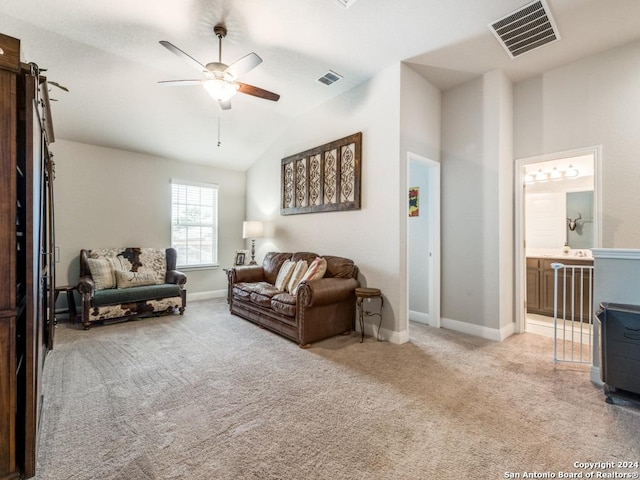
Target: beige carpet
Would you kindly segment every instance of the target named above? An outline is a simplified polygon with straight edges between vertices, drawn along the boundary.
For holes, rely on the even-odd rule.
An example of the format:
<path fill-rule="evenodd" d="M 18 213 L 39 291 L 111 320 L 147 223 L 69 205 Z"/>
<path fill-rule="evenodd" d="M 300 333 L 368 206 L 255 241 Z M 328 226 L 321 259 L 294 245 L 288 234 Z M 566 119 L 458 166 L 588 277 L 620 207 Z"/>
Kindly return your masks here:
<path fill-rule="evenodd" d="M 229 314 L 224 300 L 190 302 L 184 316 L 171 316 L 92 328 L 88 332 L 63 323 L 57 328 L 55 348 L 45 363 L 45 406 L 38 461 L 38 479 L 332 479 L 506 479 L 505 472 L 588 472 L 574 466 L 574 462 L 640 461 L 640 410 L 631 407 L 606 404 L 601 391 L 589 382 L 588 368 L 552 364 L 552 339 L 523 333 L 500 344 L 445 330 L 413 325 L 411 343 L 398 346 L 368 338 L 360 345 L 358 335 L 335 337 L 303 351 L 296 344 Z M 608 473 L 623 469 L 596 469 Z"/>

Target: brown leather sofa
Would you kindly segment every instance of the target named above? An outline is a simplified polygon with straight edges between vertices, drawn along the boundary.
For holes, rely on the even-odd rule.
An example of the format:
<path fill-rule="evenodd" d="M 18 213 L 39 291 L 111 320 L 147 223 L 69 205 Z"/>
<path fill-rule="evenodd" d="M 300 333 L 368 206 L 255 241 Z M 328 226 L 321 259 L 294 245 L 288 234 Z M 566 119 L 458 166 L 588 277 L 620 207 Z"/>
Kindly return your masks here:
<path fill-rule="evenodd" d="M 258 324 L 296 342 L 302 347 L 307 347 L 312 343 L 340 334 L 348 333 L 354 328 L 358 268 L 351 259 L 333 256 L 323 256 L 327 263 L 327 268 L 323 278 L 301 282 L 295 296 L 277 289 L 275 285 L 278 273 L 285 260 L 305 260 L 310 263 L 319 255 L 309 252 L 284 253 L 280 252 L 270 252 L 265 256 L 262 266 L 240 266 L 228 270 L 228 300 L 231 313 Z"/>

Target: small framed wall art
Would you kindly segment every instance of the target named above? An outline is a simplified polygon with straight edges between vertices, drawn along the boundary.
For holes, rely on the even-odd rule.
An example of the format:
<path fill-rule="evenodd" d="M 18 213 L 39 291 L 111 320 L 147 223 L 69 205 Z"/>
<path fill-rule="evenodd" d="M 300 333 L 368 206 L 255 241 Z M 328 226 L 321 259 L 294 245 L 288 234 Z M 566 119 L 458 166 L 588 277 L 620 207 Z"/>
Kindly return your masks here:
<path fill-rule="evenodd" d="M 236 250 L 235 255 L 234 262 L 234 266 L 242 266 L 247 264 L 247 262 L 248 250 Z"/>
<path fill-rule="evenodd" d="M 415 217 L 419 216 L 419 187 L 410 187 L 408 197 L 408 213 L 409 217 Z"/>

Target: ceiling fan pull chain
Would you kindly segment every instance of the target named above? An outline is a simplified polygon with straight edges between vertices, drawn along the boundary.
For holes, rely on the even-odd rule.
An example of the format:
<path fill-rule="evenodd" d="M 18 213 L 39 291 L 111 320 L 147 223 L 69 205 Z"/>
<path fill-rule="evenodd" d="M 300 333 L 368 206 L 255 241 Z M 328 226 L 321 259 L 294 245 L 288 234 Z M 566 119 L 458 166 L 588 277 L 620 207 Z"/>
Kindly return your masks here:
<path fill-rule="evenodd" d="M 217 146 L 220 147 L 221 145 L 220 132 L 221 128 L 220 123 L 221 122 L 220 115 L 220 106 L 218 109 L 218 116 L 217 114 L 218 120 L 218 139 Z"/>

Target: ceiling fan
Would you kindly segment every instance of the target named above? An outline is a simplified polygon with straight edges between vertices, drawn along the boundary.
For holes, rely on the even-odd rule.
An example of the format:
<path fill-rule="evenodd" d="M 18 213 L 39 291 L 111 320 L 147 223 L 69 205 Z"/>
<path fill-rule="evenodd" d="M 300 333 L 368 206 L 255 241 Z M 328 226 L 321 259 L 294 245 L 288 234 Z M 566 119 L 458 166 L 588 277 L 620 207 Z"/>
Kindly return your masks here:
<path fill-rule="evenodd" d="M 205 89 L 220 105 L 221 109 L 226 110 L 231 108 L 230 98 L 238 92 L 277 102 L 281 95 L 241 82 L 236 79 L 262 63 L 262 59 L 256 54 L 252 52 L 240 58 L 230 65 L 222 64 L 222 39 L 226 37 L 227 31 L 223 25 L 216 25 L 213 30 L 219 41 L 219 51 L 218 61 L 202 64 L 168 41 L 160 41 L 159 43 L 176 55 L 184 60 L 204 75 L 204 79 L 194 80 L 182 80 L 160 81 L 160 85 L 173 86 L 185 86 L 202 85 Z"/>

